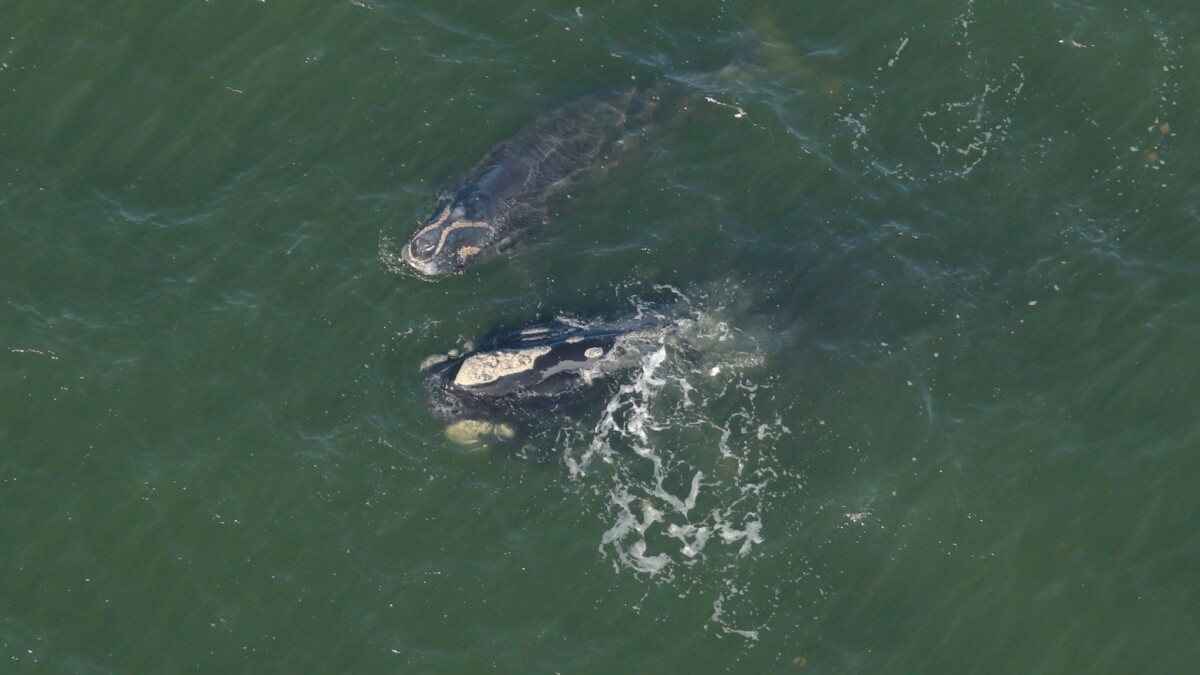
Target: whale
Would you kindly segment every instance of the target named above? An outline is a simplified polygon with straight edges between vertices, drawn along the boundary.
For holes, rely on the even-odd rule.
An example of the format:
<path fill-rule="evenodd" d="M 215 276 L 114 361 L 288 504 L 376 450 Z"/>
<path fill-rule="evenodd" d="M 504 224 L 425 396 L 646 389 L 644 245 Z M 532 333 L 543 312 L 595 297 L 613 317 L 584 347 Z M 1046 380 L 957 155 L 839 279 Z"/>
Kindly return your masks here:
<path fill-rule="evenodd" d="M 449 425 L 446 434 L 456 441 L 469 429 L 479 434 L 493 433 L 502 438 L 512 437 L 513 424 L 546 414 L 580 399 L 583 394 L 605 381 L 640 366 L 646 356 L 672 340 L 678 331 L 678 322 L 658 314 L 608 320 L 577 321 L 560 318 L 533 324 L 492 338 L 479 348 L 428 357 L 420 368 L 426 395 L 436 415 Z"/>
<path fill-rule="evenodd" d="M 453 189 L 442 196 L 431 214 L 401 248 L 401 259 L 422 276 L 431 277 L 459 273 L 511 245 L 526 231 L 548 220 L 553 198 L 615 157 L 629 135 L 656 123 L 671 87 L 661 83 L 616 87 L 589 94 L 542 115 L 486 154 Z"/>

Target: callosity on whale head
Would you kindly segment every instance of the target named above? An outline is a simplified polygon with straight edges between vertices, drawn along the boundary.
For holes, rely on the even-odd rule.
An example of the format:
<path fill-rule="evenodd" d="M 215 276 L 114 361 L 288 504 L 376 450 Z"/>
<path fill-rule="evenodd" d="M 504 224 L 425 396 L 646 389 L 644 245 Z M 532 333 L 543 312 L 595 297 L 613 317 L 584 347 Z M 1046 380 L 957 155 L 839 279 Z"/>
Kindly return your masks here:
<path fill-rule="evenodd" d="M 442 200 L 435 212 L 420 228 L 403 247 L 401 257 L 409 265 L 423 274 L 433 276 L 457 272 L 487 249 L 496 241 L 498 232 L 495 220 L 495 209 L 489 194 L 472 191 Z"/>

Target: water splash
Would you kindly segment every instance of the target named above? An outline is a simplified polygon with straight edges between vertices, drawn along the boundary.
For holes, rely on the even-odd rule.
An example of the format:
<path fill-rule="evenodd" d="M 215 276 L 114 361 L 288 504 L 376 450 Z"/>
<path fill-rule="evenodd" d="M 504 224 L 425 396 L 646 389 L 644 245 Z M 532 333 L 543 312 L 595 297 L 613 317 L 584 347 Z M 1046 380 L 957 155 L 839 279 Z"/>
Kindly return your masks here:
<path fill-rule="evenodd" d="M 749 585 L 748 568 L 761 553 L 772 529 L 765 516 L 771 500 L 800 486 L 799 478 L 778 466 L 777 447 L 793 433 L 779 414 L 760 412 L 759 403 L 773 396 L 773 383 L 763 370 L 764 354 L 754 339 L 719 318 L 719 312 L 680 320 L 678 344 L 664 343 L 644 355 L 634 376 L 614 390 L 595 420 L 560 432 L 557 440 L 571 481 L 594 497 L 588 507 L 597 518 L 597 548 L 617 574 L 631 573 L 649 584 L 666 584 L 682 595 L 699 594 L 712 599 L 714 610 L 710 622 L 718 632 L 756 640 L 763 620 L 754 613 L 771 611 L 739 600 Z"/>

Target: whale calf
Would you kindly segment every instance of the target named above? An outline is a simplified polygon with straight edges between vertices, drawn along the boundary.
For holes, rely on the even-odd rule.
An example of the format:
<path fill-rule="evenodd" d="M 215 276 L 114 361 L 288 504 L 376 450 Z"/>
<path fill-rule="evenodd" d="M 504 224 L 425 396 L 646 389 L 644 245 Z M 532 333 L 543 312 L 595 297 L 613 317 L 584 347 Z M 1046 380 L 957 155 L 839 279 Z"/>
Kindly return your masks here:
<path fill-rule="evenodd" d="M 542 116 L 519 131 L 515 136 L 492 149 L 454 190 L 440 199 L 432 215 L 417 230 L 400 251 L 402 260 L 426 277 L 459 272 L 507 245 L 526 229 L 547 220 L 549 200 L 584 174 L 608 161 L 628 134 L 651 124 L 656 119 L 668 87 L 662 83 L 614 88 L 584 96 Z"/>

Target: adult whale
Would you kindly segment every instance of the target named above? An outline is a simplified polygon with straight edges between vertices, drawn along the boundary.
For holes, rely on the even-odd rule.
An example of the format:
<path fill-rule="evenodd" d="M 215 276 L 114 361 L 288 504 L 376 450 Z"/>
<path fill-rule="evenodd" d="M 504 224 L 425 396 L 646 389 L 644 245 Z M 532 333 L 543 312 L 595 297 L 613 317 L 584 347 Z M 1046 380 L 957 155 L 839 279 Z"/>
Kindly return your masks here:
<path fill-rule="evenodd" d="M 641 365 L 644 357 L 680 336 L 680 328 L 689 324 L 686 319 L 651 312 L 630 318 L 582 322 L 560 319 L 534 325 L 488 340 L 481 348 L 430 357 L 421 367 L 426 394 L 437 416 L 448 423 L 447 436 L 459 443 L 470 443 L 493 434 L 505 439 L 514 433 L 511 423 L 543 415 L 573 401 L 598 382 Z"/>
<path fill-rule="evenodd" d="M 547 220 L 550 199 L 576 179 L 610 159 L 628 134 L 656 122 L 664 106 L 664 100 L 676 86 L 660 82 L 648 85 L 637 85 L 609 89 L 580 98 L 544 115 L 520 130 L 515 136 L 493 148 L 458 187 L 441 199 L 433 214 L 418 229 L 401 250 L 402 259 L 421 274 L 432 276 L 458 272 L 504 247 L 530 227 Z"/>
<path fill-rule="evenodd" d="M 657 314 L 608 321 L 594 320 L 586 323 L 563 319 L 536 324 L 488 340 L 483 347 L 470 351 L 430 357 L 421 367 L 427 391 L 435 408 L 443 418 L 455 418 L 469 411 L 484 409 L 512 412 L 536 401 L 549 401 L 587 387 L 605 376 L 638 365 L 645 354 L 671 336 L 678 334 L 680 320 Z"/>

